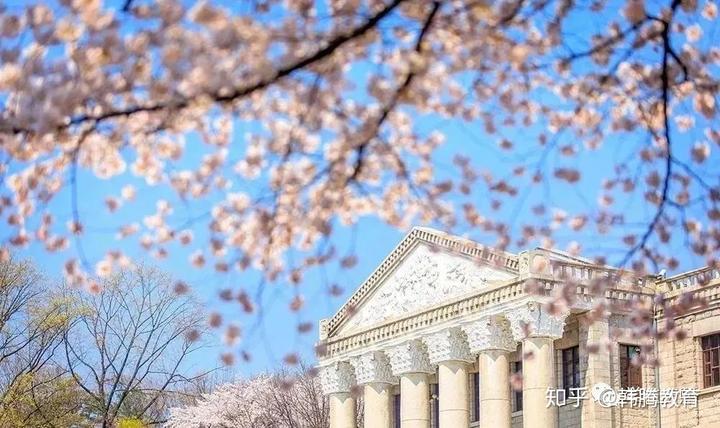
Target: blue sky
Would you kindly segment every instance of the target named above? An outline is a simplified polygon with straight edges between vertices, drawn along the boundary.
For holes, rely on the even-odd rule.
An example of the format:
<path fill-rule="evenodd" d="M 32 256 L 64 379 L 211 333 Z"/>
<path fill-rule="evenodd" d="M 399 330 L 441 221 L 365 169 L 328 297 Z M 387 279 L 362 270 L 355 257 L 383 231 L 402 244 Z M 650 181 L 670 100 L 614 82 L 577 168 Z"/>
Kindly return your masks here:
<path fill-rule="evenodd" d="M 86 231 L 80 242 L 89 262 L 94 265 L 108 250 L 119 249 L 137 260 L 153 264 L 190 284 L 208 309 L 221 312 L 226 320 L 240 323 L 244 330 L 242 342 L 236 350 L 249 350 L 253 356 L 250 362 L 238 362 L 236 370 L 243 375 L 277 367 L 287 353 L 297 352 L 311 361 L 313 344 L 317 339 L 317 329 L 306 335 L 297 335 L 296 326 L 300 321 L 316 323 L 319 319 L 331 316 L 407 232 L 389 227 L 374 217 L 363 218 L 352 228 L 336 227 L 332 240 L 341 254 L 355 252 L 359 257 L 359 264 L 350 270 L 340 269 L 336 263 L 310 272 L 299 287 L 306 300 L 306 306 L 298 313 L 287 311 L 287 304 L 295 293 L 294 287 L 282 281 L 270 284 L 263 283 L 258 272 L 214 273 L 211 267 L 199 270 L 189 266 L 188 256 L 197 246 L 188 249 L 175 244 L 168 246 L 170 257 L 160 261 L 150 258 L 139 246 L 136 239 L 116 240 L 117 228 L 129 220 L 141 222 L 143 216 L 154 212 L 156 200 L 166 199 L 175 207 L 168 223 L 174 226 L 186 225 L 195 232 L 195 244 L 207 242 L 206 224 L 208 207 L 223 196 L 217 192 L 199 202 L 183 203 L 166 186 L 152 187 L 129 172 L 109 180 L 99 180 L 81 169 L 78 182 L 80 217 L 84 222 Z M 586 151 L 575 137 L 561 133 L 560 142 L 577 145 L 580 155 L 567 159 L 554 152 L 544 159 L 544 171 L 551 172 L 554 166 L 571 165 L 583 171 L 583 179 L 575 187 L 556 181 L 521 188 L 518 198 L 496 210 L 490 208 L 492 196 L 480 185 L 473 189 L 471 200 L 488 218 L 508 220 L 516 233 L 522 223 L 542 224 L 544 220 L 533 214 L 532 207 L 540 203 L 570 213 L 595 212 L 602 182 L 616 163 L 626 162 L 631 169 L 637 161 L 636 149 L 648 143 L 647 136 L 639 134 L 614 134 L 598 151 Z M 419 126 L 422 134 L 438 130 L 445 134 L 447 143 L 435 154 L 434 161 L 440 178 L 458 174 L 451 162 L 457 153 L 469 157 L 478 172 L 487 171 L 497 178 L 510 176 L 512 167 L 519 162 L 531 164 L 542 159 L 536 140 L 542 126 L 501 129 L 502 135 L 516 143 L 516 150 L 507 153 L 498 146 L 499 136 L 486 134 L 481 123 L 423 116 Z M 563 249 L 573 240 L 580 242 L 588 256 L 603 254 L 616 261 L 624 255 L 624 248 L 618 241 L 632 226 L 602 236 L 588 230 L 579 234 L 562 228 L 555 233 L 559 249 Z M 73 242 L 69 250 L 60 254 L 49 254 L 34 243 L 18 254 L 33 259 L 51 279 L 60 280 L 62 262 L 78 253 L 78 242 Z M 243 315 L 238 305 L 221 302 L 217 293 L 224 288 L 243 289 L 260 300 L 263 315 Z M 637 230 L 654 214 L 654 207 L 648 206 L 640 195 L 618 201 L 629 223 L 638 222 Z M 135 201 L 127 203 L 111 216 L 105 208 L 104 199 L 109 195 L 118 196 L 122 185 L 133 184 L 138 191 Z M 191 168 L 208 150 L 196 136 L 189 135 L 185 155 L 174 167 Z M 237 159 L 245 150 L 244 133 L 261 128 L 259 123 L 237 123 L 229 159 Z M 51 203 L 50 208 L 61 225 L 71 218 L 70 193 L 65 189 Z M 681 271 L 703 265 L 704 261 L 689 254 L 678 236 L 670 246 L 681 257 Z M 225 349 L 221 344 L 195 356 L 194 363 L 197 368 L 219 365 L 219 353 Z M 690 145 L 700 137 L 702 130 L 676 136 L 681 156 L 687 157 Z M 455 231 L 485 244 L 493 244 L 489 236 L 460 224 Z M 243 189 L 252 194 L 260 193 L 264 187 L 236 181 L 231 189 Z M 717 149 L 705 168 L 710 179 L 718 180 L 710 174 L 718 159 Z M 344 292 L 333 298 L 326 292 L 330 284 L 338 284 Z M 574 21 L 578 28 L 586 28 L 588 15 Z M 367 69 L 359 67 L 352 72 L 361 81 Z M 601 27 L 601 23 L 592 21 L 593 26 Z M 492 111 L 495 106 L 487 105 L 485 109 Z M 510 251 L 522 250 L 511 245 Z"/>
<path fill-rule="evenodd" d="M 287 304 L 294 294 L 294 287 L 282 281 L 263 285 L 257 272 L 213 273 L 212 268 L 198 269 L 191 267 L 187 260 L 191 249 L 173 245 L 168 247 L 170 256 L 166 260 L 158 261 L 149 257 L 139 246 L 136 239 L 115 240 L 117 227 L 130 218 L 136 221 L 152 211 L 158 198 L 165 198 L 174 203 L 175 209 L 169 224 L 178 225 L 204 214 L 208 204 L 178 204 L 175 196 L 164 187 L 152 188 L 128 174 L 108 181 L 98 180 L 83 172 L 79 181 L 80 216 L 86 224 L 87 232 L 80 240 L 89 261 L 94 264 L 107 250 L 120 249 L 137 260 L 153 264 L 192 285 L 194 291 L 206 304 L 207 309 L 222 313 L 225 319 L 240 322 L 244 331 L 239 349 L 251 351 L 251 362 L 238 362 L 235 368 L 240 374 L 250 374 L 277 367 L 287 353 L 297 352 L 311 361 L 313 357 L 312 347 L 317 338 L 317 329 L 303 336 L 296 333 L 296 325 L 300 322 L 314 322 L 332 315 L 392 249 L 407 231 L 390 227 L 373 217 L 363 218 L 352 228 L 337 228 L 332 240 L 340 252 L 355 252 L 359 257 L 359 264 L 349 271 L 332 264 L 322 270 L 316 269 L 306 276 L 299 288 L 306 298 L 306 307 L 298 313 L 288 311 Z M 552 189 L 541 186 L 523 189 L 517 201 L 495 213 L 487 212 L 487 216 L 517 217 L 517 223 L 533 221 L 532 206 L 541 201 L 570 213 L 584 211 L 593 206 L 597 197 L 599 184 L 606 172 L 601 166 L 610 165 L 623 154 L 623 143 L 619 141 L 598 152 L 581 154 L 576 162 L 587 173 L 577 187 L 555 182 Z M 470 157 L 480 170 L 486 169 L 499 177 L 505 175 L 515 159 L 497 148 L 495 137 L 484 135 L 476 124 L 440 123 L 427 125 L 446 133 L 448 143 L 438 154 L 437 165 L 448 165 L 448 174 L 453 173 L 449 166 L 453 155 L 459 151 Z M 561 249 L 571 240 L 576 239 L 586 247 L 585 255 L 621 255 L 623 247 L 618 242 L 619 234 L 602 237 L 589 233 L 581 234 L 559 231 L 556 235 Z M 64 253 L 50 255 L 34 243 L 19 255 L 32 258 L 51 277 L 59 280 L 61 267 L 67 256 L 78 250 L 74 241 L 70 249 Z M 238 305 L 219 301 L 217 295 L 223 288 L 244 289 L 252 296 L 261 296 L 262 317 L 243 315 Z M 139 189 L 136 200 L 125 205 L 115 214 L 108 214 L 103 202 L 106 195 L 118 195 L 120 186 L 131 182 Z M 226 350 L 221 344 L 195 356 L 194 361 L 196 369 L 217 365 L 219 352 Z M 52 209 L 59 219 L 71 219 L 69 192 L 63 191 L 52 203 Z M 650 216 L 653 210 L 642 203 L 627 202 L 632 209 L 637 208 L 640 217 Z M 682 268 L 688 269 L 704 263 L 684 253 Z M 459 231 L 485 244 L 482 233 L 461 227 Z M 343 289 L 342 295 L 333 298 L 326 292 L 329 284 L 337 284 Z M 473 197 L 479 206 L 488 206 L 488 196 L 479 190 Z M 200 221 L 194 228 L 197 243 L 202 243 L 204 222 Z M 188 157 L 195 157 L 195 152 L 188 149 Z M 522 250 L 511 246 L 512 251 Z"/>

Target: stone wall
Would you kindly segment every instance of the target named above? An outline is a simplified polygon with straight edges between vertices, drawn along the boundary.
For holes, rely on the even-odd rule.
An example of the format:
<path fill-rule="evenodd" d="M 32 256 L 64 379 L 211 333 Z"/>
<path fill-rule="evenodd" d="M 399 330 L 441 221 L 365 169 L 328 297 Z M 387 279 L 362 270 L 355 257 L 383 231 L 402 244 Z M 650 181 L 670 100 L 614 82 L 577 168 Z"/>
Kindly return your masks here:
<path fill-rule="evenodd" d="M 681 407 L 677 408 L 663 409 L 661 416 L 662 427 L 713 427 L 720 426 L 720 387 L 703 388 L 702 369 L 702 359 L 700 338 L 709 334 L 720 332 L 720 308 L 715 308 L 677 319 L 677 324 L 687 332 L 688 337 L 683 340 L 667 339 L 660 340 L 658 344 L 660 361 L 660 388 L 699 388 L 698 408 Z"/>
<path fill-rule="evenodd" d="M 517 412 L 517 414 L 513 414 L 512 419 L 512 423 L 511 427 L 514 428 L 523 428 L 523 421 L 522 412 Z"/>

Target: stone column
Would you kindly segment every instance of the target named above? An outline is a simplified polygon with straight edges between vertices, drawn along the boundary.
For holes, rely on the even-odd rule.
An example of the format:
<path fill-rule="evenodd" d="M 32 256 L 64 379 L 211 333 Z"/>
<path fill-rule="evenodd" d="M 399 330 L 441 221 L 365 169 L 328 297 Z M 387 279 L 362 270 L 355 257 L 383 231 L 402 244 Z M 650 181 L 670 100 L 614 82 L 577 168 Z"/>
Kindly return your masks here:
<path fill-rule="evenodd" d="M 373 351 L 359 357 L 351 362 L 355 368 L 356 379 L 358 384 L 363 386 L 364 426 L 368 428 L 391 428 L 392 424 L 391 414 L 392 398 L 392 385 L 399 382 L 392 374 L 389 360 L 383 352 Z"/>
<path fill-rule="evenodd" d="M 425 373 L 419 373 L 415 372 L 403 374 L 400 379 L 401 394 L 400 405 L 400 412 L 401 428 L 430 428 L 430 422 L 429 374 Z"/>
<path fill-rule="evenodd" d="M 392 415 L 391 411 L 392 399 L 392 385 L 387 383 L 372 382 L 374 383 L 368 383 L 363 386 L 364 420 L 364 427 L 369 428 L 373 427 L 384 428 L 392 428 Z"/>
<path fill-rule="evenodd" d="M 466 339 L 465 333 L 459 328 L 450 328 L 431 335 L 424 339 L 428 349 L 430 364 L 438 364 L 439 414 L 439 423 L 441 427 L 468 428 L 470 423 L 468 380 L 468 365 L 473 362 Z"/>
<path fill-rule="evenodd" d="M 567 314 L 552 314 L 542 308 L 539 303 L 533 302 L 524 307 L 512 311 L 508 317 L 511 321 L 512 330 L 516 339 L 522 339 L 523 355 L 523 428 L 556 428 L 558 424 L 558 408 L 553 406 L 547 406 L 547 390 L 557 388 L 553 341 L 563 336 L 564 322 Z"/>
<path fill-rule="evenodd" d="M 467 333 L 469 346 L 472 353 L 479 353 L 480 391 L 480 427 L 485 428 L 511 428 L 511 401 L 510 370 L 508 354 L 516 349 L 517 345 L 511 334 L 509 323 L 504 318 L 492 316 L 464 325 L 463 330 Z"/>
<path fill-rule="evenodd" d="M 479 356 L 479 370 L 483 375 L 480 385 L 480 413 L 481 417 L 480 422 L 481 428 L 510 428 L 512 411 L 511 397 L 510 372 L 508 350 L 490 349 L 481 352 Z"/>
<path fill-rule="evenodd" d="M 429 375 L 435 372 L 429 361 L 425 345 L 419 340 L 412 340 L 388 349 L 393 375 L 400 376 L 400 387 L 401 395 L 400 412 L 401 428 L 430 428 L 430 420 Z"/>
<path fill-rule="evenodd" d="M 355 398 L 350 393 L 338 392 L 329 395 L 330 415 L 330 428 L 356 428 L 356 405 Z"/>
<path fill-rule="evenodd" d="M 338 362 L 321 368 L 320 373 L 322 389 L 324 394 L 329 396 L 330 414 L 330 428 L 356 428 L 356 407 L 355 398 L 351 395 L 351 390 L 355 382 L 353 367 L 348 362 Z"/>
<path fill-rule="evenodd" d="M 587 320 L 579 326 L 581 365 L 583 357 L 587 359 L 584 382 L 582 386 L 588 387 L 588 391 L 591 391 L 592 386 L 599 383 L 613 384 L 611 375 L 609 342 L 609 323 L 607 318 L 593 321 L 590 325 Z M 612 408 L 602 406 L 593 399 L 582 401 L 582 415 L 581 423 L 584 428 L 612 428 Z M 597 348 L 592 352 L 588 351 L 589 345 Z"/>
<path fill-rule="evenodd" d="M 539 427 L 556 428 L 558 407 L 547 406 L 547 388 L 556 388 L 556 382 L 554 364 L 554 354 L 553 337 L 528 337 L 523 340 L 523 352 L 525 356 L 523 368 L 523 426 L 527 428 L 532 427 Z"/>

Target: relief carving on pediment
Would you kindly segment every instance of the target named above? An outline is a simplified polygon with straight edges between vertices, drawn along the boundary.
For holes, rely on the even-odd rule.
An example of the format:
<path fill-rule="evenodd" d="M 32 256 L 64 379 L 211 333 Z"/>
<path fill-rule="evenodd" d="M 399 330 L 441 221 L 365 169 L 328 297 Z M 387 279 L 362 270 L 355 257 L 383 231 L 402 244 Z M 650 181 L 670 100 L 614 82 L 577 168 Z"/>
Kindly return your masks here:
<path fill-rule="evenodd" d="M 489 281 L 512 279 L 512 274 L 485 266 L 465 257 L 432 250 L 424 244 L 417 247 L 383 283 L 370 299 L 360 306 L 341 332 L 355 329 L 361 326 L 368 326 L 412 312 L 435 306 L 439 303 L 484 288 Z"/>

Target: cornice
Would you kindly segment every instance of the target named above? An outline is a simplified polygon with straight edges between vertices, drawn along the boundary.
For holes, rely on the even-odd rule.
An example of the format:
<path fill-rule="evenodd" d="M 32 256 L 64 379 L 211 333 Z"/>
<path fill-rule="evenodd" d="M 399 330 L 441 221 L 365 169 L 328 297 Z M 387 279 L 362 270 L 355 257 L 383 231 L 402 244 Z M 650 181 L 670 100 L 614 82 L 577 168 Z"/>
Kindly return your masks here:
<path fill-rule="evenodd" d="M 685 290 L 692 288 L 706 286 L 714 282 L 720 282 L 720 268 L 704 267 L 659 280 L 658 285 L 659 291 L 665 291 L 666 296 L 674 296 Z"/>
<path fill-rule="evenodd" d="M 525 288 L 525 281 L 518 279 L 480 291 L 472 295 L 462 297 L 404 317 L 371 327 L 365 330 L 341 336 L 329 337 L 323 344 L 324 354 L 320 360 L 329 361 L 356 356 L 360 353 L 375 349 L 380 349 L 399 340 L 417 338 L 448 327 L 457 326 L 489 316 L 502 314 L 529 302 L 541 303 L 547 300 L 557 287 L 564 287 L 564 282 L 559 280 L 533 279 L 540 282 L 544 295 L 531 294 Z M 652 300 L 653 294 L 638 292 L 630 292 L 624 289 L 608 289 L 603 298 L 610 302 L 620 303 L 636 299 Z M 589 285 L 578 284 L 576 288 L 579 311 L 583 311 L 593 300 Z"/>

